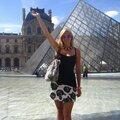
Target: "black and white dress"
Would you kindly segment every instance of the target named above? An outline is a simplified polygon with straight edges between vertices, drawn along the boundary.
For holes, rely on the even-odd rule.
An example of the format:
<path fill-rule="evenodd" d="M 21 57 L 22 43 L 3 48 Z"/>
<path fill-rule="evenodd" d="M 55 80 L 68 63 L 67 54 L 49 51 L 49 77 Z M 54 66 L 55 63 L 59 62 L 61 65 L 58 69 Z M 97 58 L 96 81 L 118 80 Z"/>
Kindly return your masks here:
<path fill-rule="evenodd" d="M 52 82 L 51 85 L 52 91 L 50 95 L 50 97 L 54 100 L 56 100 L 66 102 L 72 101 L 73 103 L 76 99 L 76 81 L 75 77 L 74 68 L 76 61 L 76 49 L 75 51 L 75 55 L 71 56 L 66 56 L 62 54 L 60 54 L 60 58 L 59 58 L 61 61 L 59 68 L 59 74 L 58 81 L 56 82 Z"/>

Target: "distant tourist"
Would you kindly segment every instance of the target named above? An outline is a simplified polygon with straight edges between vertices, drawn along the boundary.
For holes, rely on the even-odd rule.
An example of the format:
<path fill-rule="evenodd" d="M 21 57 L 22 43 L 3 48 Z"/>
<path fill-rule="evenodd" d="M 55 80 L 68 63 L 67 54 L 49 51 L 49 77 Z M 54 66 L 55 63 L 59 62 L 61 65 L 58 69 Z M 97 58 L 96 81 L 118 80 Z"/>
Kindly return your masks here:
<path fill-rule="evenodd" d="M 83 78 L 88 78 L 88 68 L 85 64 L 83 67 Z"/>
<path fill-rule="evenodd" d="M 72 32 L 68 29 L 63 29 L 60 34 L 59 39 L 57 42 L 53 37 L 48 31 L 47 27 L 46 26 L 42 20 L 39 14 L 32 11 L 32 15 L 36 17 L 41 28 L 44 34 L 48 40 L 51 45 L 60 57 L 61 58 L 59 58 L 61 62 L 59 68 L 59 76 L 57 82 L 51 83 L 51 87 L 52 91 L 50 95 L 50 97 L 54 100 L 57 110 L 57 120 L 72 120 L 71 115 L 72 110 L 74 103 L 76 99 L 76 96 L 79 97 L 81 96 L 81 81 L 80 68 L 81 68 L 80 64 L 81 58 L 79 49 L 75 48 L 73 45 L 73 36 Z M 74 65 L 76 68 L 76 78 L 75 80 Z"/>

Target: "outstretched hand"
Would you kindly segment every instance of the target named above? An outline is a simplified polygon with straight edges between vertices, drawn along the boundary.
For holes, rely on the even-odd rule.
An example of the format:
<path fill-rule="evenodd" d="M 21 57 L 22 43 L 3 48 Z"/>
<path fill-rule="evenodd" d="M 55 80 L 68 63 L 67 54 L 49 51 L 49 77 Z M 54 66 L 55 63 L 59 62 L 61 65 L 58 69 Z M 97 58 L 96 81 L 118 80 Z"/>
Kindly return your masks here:
<path fill-rule="evenodd" d="M 40 16 L 39 13 L 35 12 L 36 11 L 31 11 L 31 14 L 35 17 Z"/>

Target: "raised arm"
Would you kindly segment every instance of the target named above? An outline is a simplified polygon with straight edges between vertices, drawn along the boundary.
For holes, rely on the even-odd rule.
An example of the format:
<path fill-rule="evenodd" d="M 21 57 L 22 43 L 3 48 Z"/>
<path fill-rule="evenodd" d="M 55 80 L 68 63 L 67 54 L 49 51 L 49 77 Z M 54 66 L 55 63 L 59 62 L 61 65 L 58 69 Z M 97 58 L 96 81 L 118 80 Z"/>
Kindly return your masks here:
<path fill-rule="evenodd" d="M 51 45 L 55 50 L 56 51 L 58 51 L 59 47 L 58 44 L 51 34 L 49 32 L 45 24 L 41 18 L 39 13 L 37 13 L 33 11 L 32 10 L 32 15 L 36 17 L 40 27 L 42 30 L 45 36 L 48 40 Z"/>

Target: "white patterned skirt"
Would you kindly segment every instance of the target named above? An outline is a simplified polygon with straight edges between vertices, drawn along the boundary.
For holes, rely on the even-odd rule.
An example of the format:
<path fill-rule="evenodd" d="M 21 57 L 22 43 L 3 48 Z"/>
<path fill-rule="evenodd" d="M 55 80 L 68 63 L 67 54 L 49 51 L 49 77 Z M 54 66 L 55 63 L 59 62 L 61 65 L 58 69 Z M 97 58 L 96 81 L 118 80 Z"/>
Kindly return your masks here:
<path fill-rule="evenodd" d="M 66 85 L 58 85 L 57 83 L 53 82 L 51 84 L 52 91 L 50 95 L 51 98 L 56 101 L 56 100 L 61 101 L 64 103 L 67 102 L 75 102 L 76 98 L 76 89 L 70 86 Z"/>

